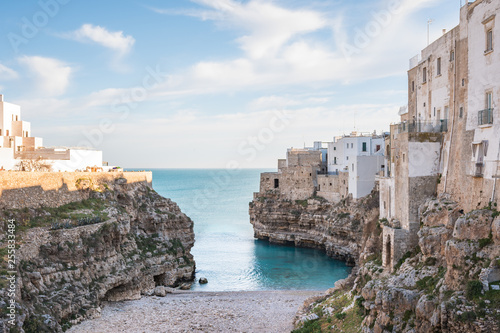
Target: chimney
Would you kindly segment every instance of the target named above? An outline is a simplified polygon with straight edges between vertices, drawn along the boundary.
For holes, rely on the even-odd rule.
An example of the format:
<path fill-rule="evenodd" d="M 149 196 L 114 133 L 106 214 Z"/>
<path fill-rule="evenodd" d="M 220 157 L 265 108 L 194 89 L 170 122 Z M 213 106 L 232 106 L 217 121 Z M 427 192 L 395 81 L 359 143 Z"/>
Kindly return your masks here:
<path fill-rule="evenodd" d="M 442 33 L 443 35 L 446 34 L 447 30 L 446 29 L 442 29 Z"/>

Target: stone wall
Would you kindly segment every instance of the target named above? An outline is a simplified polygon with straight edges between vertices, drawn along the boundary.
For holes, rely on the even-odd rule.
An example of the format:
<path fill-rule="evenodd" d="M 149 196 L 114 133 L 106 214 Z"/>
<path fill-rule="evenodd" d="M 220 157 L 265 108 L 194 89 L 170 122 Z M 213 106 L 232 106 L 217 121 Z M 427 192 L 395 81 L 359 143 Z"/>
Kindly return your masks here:
<path fill-rule="evenodd" d="M 340 191 L 339 176 L 337 175 L 318 175 L 317 178 L 318 188 L 317 195 L 326 199 L 330 202 L 339 202 L 341 199 L 340 195 Z"/>
<path fill-rule="evenodd" d="M 5 171 L 0 173 L 0 207 L 5 208 L 14 208 L 55 207 L 76 201 L 80 201 L 88 198 L 90 190 L 101 191 L 111 187 L 116 183 L 122 184 L 131 183 L 145 183 L 151 187 L 152 181 L 152 172 L 9 172 Z"/>

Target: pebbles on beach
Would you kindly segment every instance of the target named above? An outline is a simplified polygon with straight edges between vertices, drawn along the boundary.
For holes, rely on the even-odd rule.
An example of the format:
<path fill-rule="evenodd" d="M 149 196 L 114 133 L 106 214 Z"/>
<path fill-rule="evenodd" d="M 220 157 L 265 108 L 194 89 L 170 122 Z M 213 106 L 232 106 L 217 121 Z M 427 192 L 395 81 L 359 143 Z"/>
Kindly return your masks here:
<path fill-rule="evenodd" d="M 109 303 L 105 305 L 101 318 L 86 321 L 67 331 L 72 333 L 117 332 L 252 332 L 290 332 L 293 328 L 292 321 L 298 309 L 307 298 L 322 293 L 311 291 L 265 291 L 219 292 L 201 292 L 181 291 L 161 297 L 145 297 L 136 301 Z"/>

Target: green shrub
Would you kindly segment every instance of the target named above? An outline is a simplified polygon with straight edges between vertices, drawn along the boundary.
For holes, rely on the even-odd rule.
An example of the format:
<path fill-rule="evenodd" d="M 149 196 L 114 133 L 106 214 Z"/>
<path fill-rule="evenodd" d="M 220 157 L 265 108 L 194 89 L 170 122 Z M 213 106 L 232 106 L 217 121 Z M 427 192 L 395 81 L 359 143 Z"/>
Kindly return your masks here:
<path fill-rule="evenodd" d="M 414 312 L 410 310 L 406 310 L 404 314 L 402 319 L 404 322 L 408 322 L 411 317 L 412 317 L 413 313 Z"/>
<path fill-rule="evenodd" d="M 472 321 L 476 320 L 477 316 L 476 316 L 475 312 L 471 311 L 467 311 L 459 315 L 459 320 L 466 322 L 467 321 L 471 322 Z"/>
<path fill-rule="evenodd" d="M 475 298 L 480 297 L 482 294 L 483 285 L 482 284 L 479 280 L 472 280 L 467 282 L 465 296 L 466 294 L 467 299 L 471 300 Z"/>
<path fill-rule="evenodd" d="M 303 326 L 292 331 L 292 333 L 321 333 L 321 326 L 318 320 L 312 320 L 314 321 L 309 321 L 305 322 Z"/>
<path fill-rule="evenodd" d="M 493 243 L 493 238 L 492 233 L 490 233 L 488 238 L 479 239 L 478 242 L 481 249 Z"/>
<path fill-rule="evenodd" d="M 341 313 L 337 313 L 335 314 L 335 318 L 339 320 L 344 320 L 346 316 L 346 313 L 342 312 Z"/>

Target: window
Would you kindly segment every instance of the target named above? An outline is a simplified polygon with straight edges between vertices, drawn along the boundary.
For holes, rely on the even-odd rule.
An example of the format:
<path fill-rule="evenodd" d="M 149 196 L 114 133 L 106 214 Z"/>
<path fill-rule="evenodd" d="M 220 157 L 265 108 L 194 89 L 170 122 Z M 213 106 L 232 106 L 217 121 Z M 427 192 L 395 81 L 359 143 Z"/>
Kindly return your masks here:
<path fill-rule="evenodd" d="M 348 149 L 349 148 L 349 144 L 347 142 L 346 148 Z"/>
<path fill-rule="evenodd" d="M 349 156 L 346 156 L 346 160 L 349 160 Z"/>
<path fill-rule="evenodd" d="M 425 67 L 424 66 L 422 75 L 423 79 L 423 83 L 426 83 L 427 81 L 427 68 Z"/>
<path fill-rule="evenodd" d="M 279 188 L 279 179 L 274 179 L 274 188 L 276 188 L 274 189 Z"/>
<path fill-rule="evenodd" d="M 381 147 L 381 145 L 376 145 L 376 152 L 380 151 Z"/>
<path fill-rule="evenodd" d="M 337 157 L 334 157 L 334 164 L 337 164 Z"/>
<path fill-rule="evenodd" d="M 455 53 L 453 49 L 450 53 L 450 62 L 454 61 L 455 59 Z"/>
<path fill-rule="evenodd" d="M 336 151 L 336 147 L 333 147 L 333 150 Z"/>
<path fill-rule="evenodd" d="M 437 61 L 437 76 L 441 75 L 441 58 L 438 58 Z"/>
<path fill-rule="evenodd" d="M 2 129 L 0 129 L 0 137 L 2 134 Z"/>
<path fill-rule="evenodd" d="M 6 136 L 9 136 L 9 130 L 6 130 Z"/>
<path fill-rule="evenodd" d="M 352 164 L 352 171 L 354 171 L 354 164 Z"/>
<path fill-rule="evenodd" d="M 368 143 L 364 142 L 362 144 L 362 151 L 365 152 L 367 151 L 367 144 Z"/>
<path fill-rule="evenodd" d="M 486 51 L 484 52 L 488 52 L 493 50 L 493 33 L 492 29 L 491 29 L 487 31 L 486 36 Z"/>
<path fill-rule="evenodd" d="M 405 156 L 404 152 L 402 156 L 403 158 L 403 162 L 405 162 Z"/>
<path fill-rule="evenodd" d="M 492 109 L 492 92 L 487 92 L 486 95 L 486 109 Z"/>
<path fill-rule="evenodd" d="M 351 148 L 353 148 L 353 143 L 351 143 Z"/>
<path fill-rule="evenodd" d="M 459 117 L 462 118 L 463 118 L 463 107 L 460 107 L 459 112 Z"/>
<path fill-rule="evenodd" d="M 465 79 L 462 79 L 462 86 L 466 85 L 465 84 Z"/>
<path fill-rule="evenodd" d="M 413 80 L 411 85 L 412 89 L 411 87 L 412 91 L 413 93 L 415 89 L 415 85 Z"/>

